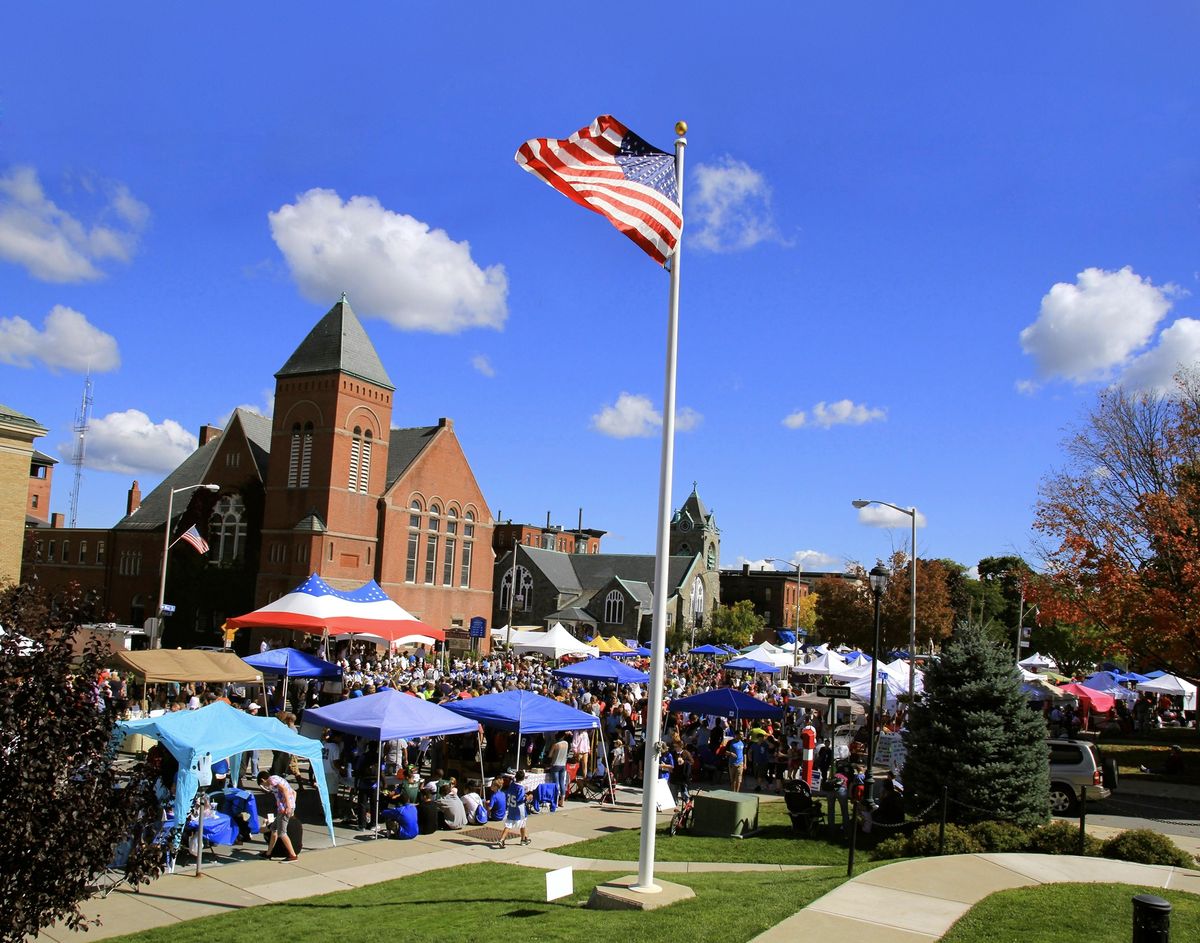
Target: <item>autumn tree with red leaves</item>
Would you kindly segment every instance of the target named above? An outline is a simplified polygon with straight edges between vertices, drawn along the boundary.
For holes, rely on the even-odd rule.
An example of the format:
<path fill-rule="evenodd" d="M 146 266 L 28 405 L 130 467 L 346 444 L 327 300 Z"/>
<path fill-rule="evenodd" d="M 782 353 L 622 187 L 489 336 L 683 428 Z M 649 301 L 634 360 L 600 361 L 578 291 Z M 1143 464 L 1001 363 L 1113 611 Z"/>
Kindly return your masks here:
<path fill-rule="evenodd" d="M 1040 623 L 1077 626 L 1095 647 L 1126 655 L 1133 663 L 1194 676 L 1200 672 L 1200 377 L 1185 372 L 1170 396 L 1112 388 L 1101 393 L 1096 407 L 1065 443 L 1067 466 L 1044 481 L 1034 526 L 1043 539 L 1043 578 L 1031 578 L 1026 592 L 1040 606 Z"/>
<path fill-rule="evenodd" d="M 849 570 L 851 579 L 828 577 L 819 580 L 815 586 L 817 630 L 824 641 L 847 644 L 869 651 L 874 639 L 873 604 L 867 574 L 861 565 L 855 564 Z M 950 636 L 954 623 L 954 613 L 948 588 L 949 572 L 946 564 L 938 560 L 919 560 L 917 567 L 917 646 L 922 651 Z M 889 562 L 892 574 L 881 604 L 881 647 L 886 651 L 909 648 L 911 620 L 909 562 L 904 552 L 896 552 Z"/>

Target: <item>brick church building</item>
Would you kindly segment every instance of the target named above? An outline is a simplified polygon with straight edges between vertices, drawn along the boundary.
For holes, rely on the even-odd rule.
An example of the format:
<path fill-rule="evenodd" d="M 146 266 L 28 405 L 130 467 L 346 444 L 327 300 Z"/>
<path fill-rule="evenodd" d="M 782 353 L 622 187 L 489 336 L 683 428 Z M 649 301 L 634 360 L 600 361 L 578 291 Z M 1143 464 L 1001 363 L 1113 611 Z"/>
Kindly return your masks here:
<path fill-rule="evenodd" d="M 315 571 L 335 588 L 352 588 L 374 578 L 393 600 L 432 626 L 446 630 L 451 647 L 466 647 L 469 619 L 492 614 L 492 515 L 448 418 L 428 426 L 392 428 L 394 386 L 365 330 L 343 296 L 307 335 L 277 373 L 272 419 L 239 408 L 223 429 L 202 426 L 198 449 L 142 499 L 137 481 L 130 490 L 125 516 L 111 529 L 84 532 L 60 527 L 36 527 L 27 532 L 24 575 L 60 591 L 73 581 L 94 601 L 98 617 L 136 625 L 156 614 L 164 531 L 171 492 L 173 537 L 195 524 L 210 546 L 205 556 L 183 541 L 172 546 L 165 601 L 177 608 L 166 624 L 164 645 L 219 644 L 221 623 L 284 595 Z"/>

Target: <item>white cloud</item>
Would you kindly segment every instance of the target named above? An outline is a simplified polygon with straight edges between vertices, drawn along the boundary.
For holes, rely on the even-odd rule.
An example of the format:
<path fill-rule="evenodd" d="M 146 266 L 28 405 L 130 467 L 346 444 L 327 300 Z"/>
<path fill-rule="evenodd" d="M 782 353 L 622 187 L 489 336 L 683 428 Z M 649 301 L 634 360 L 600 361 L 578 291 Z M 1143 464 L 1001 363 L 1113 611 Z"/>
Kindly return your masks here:
<path fill-rule="evenodd" d="M 86 442 L 85 466 L 96 470 L 129 474 L 144 472 L 170 472 L 196 449 L 198 440 L 177 422 L 168 418 L 156 424 L 141 410 L 129 409 L 122 412 L 115 412 L 91 421 Z M 73 453 L 73 443 L 67 442 L 58 447 L 60 455 L 69 459 Z"/>
<path fill-rule="evenodd" d="M 264 389 L 262 393 L 262 404 L 260 405 L 246 403 L 240 404 L 217 418 L 213 424 L 222 429 L 226 428 L 232 418 L 234 412 L 238 409 L 246 410 L 264 417 L 269 418 L 273 415 L 274 401 L 274 390 Z"/>
<path fill-rule="evenodd" d="M 321 304 L 347 290 L 353 304 L 363 313 L 383 318 L 399 329 L 454 333 L 473 327 L 502 328 L 507 316 L 507 278 L 503 265 L 498 264 L 482 269 L 472 260 L 468 242 L 454 242 L 447 233 L 409 216 L 384 208 L 375 197 L 354 196 L 345 202 L 331 189 L 312 189 L 268 215 L 273 237 L 303 295 Z"/>
<path fill-rule="evenodd" d="M 785 417 L 782 421 L 785 426 L 793 429 L 811 427 L 829 428 L 836 425 L 860 425 L 886 419 L 886 409 L 869 407 L 865 404 L 856 404 L 847 398 L 831 403 L 819 402 L 812 407 L 811 412 L 797 410 Z"/>
<path fill-rule="evenodd" d="M 910 515 L 886 506 L 874 504 L 858 509 L 858 519 L 861 524 L 882 528 L 912 528 L 912 519 Z M 916 524 L 918 528 L 926 527 L 926 519 L 923 513 L 916 511 Z"/>
<path fill-rule="evenodd" d="M 495 377 L 496 371 L 489 358 L 483 354 L 477 354 L 471 358 L 471 366 L 478 372 L 484 376 L 490 378 Z"/>
<path fill-rule="evenodd" d="M 1120 383 L 1127 388 L 1172 395 L 1179 393 L 1173 377 L 1183 367 L 1194 367 L 1200 360 L 1200 321 L 1190 318 L 1180 318 L 1160 333 L 1157 345 L 1133 359 L 1120 378 Z"/>
<path fill-rule="evenodd" d="M 110 214 L 116 216 L 121 225 L 108 225 L 102 222 L 84 223 L 46 197 L 34 167 L 17 166 L 0 178 L 0 258 L 21 265 L 35 278 L 49 282 L 78 282 L 99 279 L 105 274 L 96 264 L 108 260 L 128 262 L 136 249 L 138 238 L 149 217 L 149 209 L 134 197 L 123 184 L 112 185 L 109 201 L 98 213 L 101 219 Z"/>
<path fill-rule="evenodd" d="M 38 361 L 53 370 L 62 369 L 79 372 L 105 372 L 114 370 L 121 365 L 117 339 L 90 323 L 81 312 L 57 304 L 46 316 L 42 331 L 20 316 L 0 318 L 0 362 L 28 368 Z"/>
<path fill-rule="evenodd" d="M 1024 352 L 1033 357 L 1041 378 L 1060 377 L 1080 383 L 1107 378 L 1113 368 L 1125 364 L 1133 354 L 1148 343 L 1157 325 L 1171 308 L 1171 296 L 1179 292 L 1175 285 L 1155 286 L 1147 279 L 1142 279 L 1127 266 L 1114 272 L 1091 267 L 1079 273 L 1075 283 L 1056 283 L 1043 298 L 1038 319 L 1020 332 L 1020 341 Z"/>
<path fill-rule="evenodd" d="M 1029 379 L 1022 379 L 1016 381 L 1014 385 L 1015 390 L 1022 395 L 1029 396 L 1033 395 L 1038 391 L 1039 387 L 1037 383 Z"/>
<path fill-rule="evenodd" d="M 592 417 L 591 425 L 593 429 L 605 435 L 615 438 L 648 437 L 654 435 L 662 425 L 662 416 L 646 396 L 621 392 L 613 405 L 606 406 L 597 414 Z M 687 406 L 676 410 L 676 432 L 692 431 L 702 423 L 702 415 Z"/>
<path fill-rule="evenodd" d="M 690 196 L 688 207 L 689 224 L 695 228 L 690 235 L 690 242 L 698 248 L 716 252 L 745 250 L 765 241 L 782 241 L 773 218 L 771 189 L 762 174 L 741 161 L 725 155 L 717 164 L 698 164 L 693 175 L 695 192 Z"/>
<path fill-rule="evenodd" d="M 845 558 L 810 549 L 794 551 L 789 558 L 790 567 L 794 568 L 800 562 L 802 572 L 843 572 L 846 568 Z M 751 570 L 787 570 L 771 559 L 752 560 L 739 556 L 735 565 L 739 567 L 748 563 Z"/>

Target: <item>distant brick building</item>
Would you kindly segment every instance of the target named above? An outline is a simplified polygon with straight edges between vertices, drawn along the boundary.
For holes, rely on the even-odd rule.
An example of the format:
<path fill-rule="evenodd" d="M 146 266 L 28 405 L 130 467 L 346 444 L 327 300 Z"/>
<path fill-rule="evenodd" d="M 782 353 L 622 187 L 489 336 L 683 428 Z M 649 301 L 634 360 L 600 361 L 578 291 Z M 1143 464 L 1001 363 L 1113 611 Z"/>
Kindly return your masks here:
<path fill-rule="evenodd" d="M 0 581 L 16 581 L 20 576 L 22 565 L 22 540 L 31 501 L 29 483 L 35 468 L 33 441 L 45 435 L 49 431 L 32 418 L 4 405 L 0 405 Z"/>
<path fill-rule="evenodd" d="M 236 409 L 225 429 L 201 427 L 198 449 L 142 499 L 137 482 L 131 487 L 125 516 L 111 529 L 90 537 L 89 548 L 100 542 L 102 560 L 89 556 L 89 573 L 62 559 L 63 541 L 73 548 L 80 538 L 70 529 L 41 528 L 25 543 L 28 572 L 55 589 L 73 578 L 100 593 L 98 604 L 120 620 L 136 624 L 155 614 L 169 495 L 176 492 L 171 511 L 173 537 L 195 524 L 210 545 L 203 557 L 182 542 L 171 549 L 166 601 L 178 608 L 167 624 L 167 644 L 214 643 L 224 620 L 279 598 L 315 571 L 336 588 L 351 588 L 374 578 L 396 602 L 434 627 L 446 630 L 452 644 L 466 646 L 469 619 L 492 613 L 492 517 L 448 418 L 428 427 L 391 428 L 394 387 L 364 329 L 344 297 L 311 330 L 277 374 L 272 419 Z"/>
<path fill-rule="evenodd" d="M 606 531 L 582 528 L 582 520 L 574 530 L 551 524 L 549 512 L 545 526 L 507 522 L 497 522 L 493 534 L 493 548 L 498 556 L 517 544 L 568 553 L 600 553 L 600 542 Z"/>

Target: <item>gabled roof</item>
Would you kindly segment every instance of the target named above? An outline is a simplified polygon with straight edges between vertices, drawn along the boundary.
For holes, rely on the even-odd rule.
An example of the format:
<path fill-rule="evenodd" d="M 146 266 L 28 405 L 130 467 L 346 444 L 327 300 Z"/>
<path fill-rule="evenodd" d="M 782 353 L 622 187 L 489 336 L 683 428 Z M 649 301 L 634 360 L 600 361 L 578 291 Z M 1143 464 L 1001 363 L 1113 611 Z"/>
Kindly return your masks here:
<path fill-rule="evenodd" d="M 32 455 L 32 463 L 40 465 L 53 465 L 58 463 L 58 460 L 34 448 Z"/>
<path fill-rule="evenodd" d="M 574 554 L 523 545 L 519 545 L 521 553 L 551 582 L 559 593 L 573 593 L 581 597 L 571 601 L 573 605 L 584 606 L 583 598 L 590 600 L 591 595 L 615 578 L 620 579 L 632 595 L 649 599 L 653 586 L 655 559 L 653 555 L 619 554 Z M 668 596 L 674 595 L 696 561 L 696 556 L 670 556 L 668 568 Z M 504 565 L 501 559 L 497 564 L 497 571 L 504 571 Z"/>
<path fill-rule="evenodd" d="M 440 427 L 436 425 L 427 427 L 396 428 L 390 429 L 387 468 L 387 488 L 391 487 L 428 445 Z"/>
<path fill-rule="evenodd" d="M 646 582 L 626 580 L 617 575 L 616 582 L 620 585 L 636 599 L 641 607 L 649 611 L 653 605 L 653 595 L 649 585 Z"/>
<path fill-rule="evenodd" d="M 248 410 L 240 408 L 235 410 L 230 422 L 221 434 L 196 450 L 150 492 L 143 499 L 139 507 L 117 523 L 116 528 L 151 530 L 162 526 L 166 519 L 169 495 L 172 490 L 202 483 L 213 458 L 236 420 L 242 427 L 261 477 L 265 479 L 271 432 L 271 421 Z M 178 518 L 188 509 L 191 494 L 183 494 L 172 504 L 172 518 Z"/>
<path fill-rule="evenodd" d="M 326 527 L 323 521 L 314 510 L 293 527 L 293 531 L 298 532 L 325 533 Z"/>
<path fill-rule="evenodd" d="M 370 339 L 343 294 L 342 298 L 329 310 L 303 340 L 280 370 L 275 374 L 276 378 L 339 371 L 390 390 L 395 389 Z"/>

